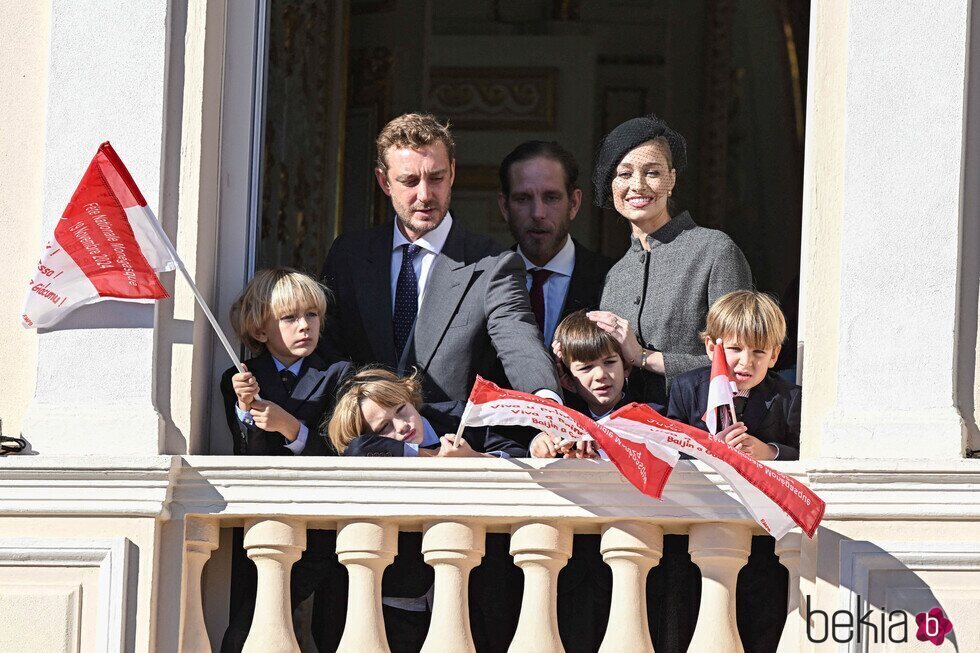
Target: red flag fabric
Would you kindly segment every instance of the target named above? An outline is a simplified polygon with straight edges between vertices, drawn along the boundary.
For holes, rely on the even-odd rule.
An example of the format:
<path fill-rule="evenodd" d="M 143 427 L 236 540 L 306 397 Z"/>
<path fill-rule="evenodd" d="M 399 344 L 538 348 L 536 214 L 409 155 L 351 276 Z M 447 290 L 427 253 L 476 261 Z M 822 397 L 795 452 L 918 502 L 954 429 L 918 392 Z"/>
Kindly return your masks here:
<path fill-rule="evenodd" d="M 705 462 L 726 479 L 742 503 L 764 529 L 777 539 L 786 534 L 796 524 L 811 538 L 823 517 L 826 505 L 814 492 L 795 479 L 759 462 L 701 430 L 664 417 L 645 404 L 633 403 L 614 412 L 603 425 L 615 434 L 624 431 L 634 434 L 643 434 L 647 439 Z"/>
<path fill-rule="evenodd" d="M 565 439 L 594 440 L 627 479 L 643 493 L 659 499 L 677 458 L 677 454 L 668 454 L 669 461 L 659 457 L 645 445 L 617 435 L 580 413 L 555 402 L 530 394 L 512 390 L 506 390 L 478 376 L 461 419 L 464 426 L 530 426 Z"/>
<path fill-rule="evenodd" d="M 134 300 L 157 299 L 168 297 L 155 272 L 174 270 L 176 266 L 170 245 L 134 181 L 110 144 L 106 142 L 101 145 L 90 164 L 43 251 L 34 276 L 29 282 L 21 323 L 28 328 L 52 326 L 75 308 L 106 298 Z"/>
<path fill-rule="evenodd" d="M 731 411 L 727 413 L 734 424 L 734 410 L 731 372 L 727 363 L 723 341 L 718 339 L 713 352 L 706 411 L 702 419 L 708 427 L 709 432 L 714 435 L 731 424 L 724 420 L 719 425 L 718 416 L 718 408 L 726 408 Z"/>

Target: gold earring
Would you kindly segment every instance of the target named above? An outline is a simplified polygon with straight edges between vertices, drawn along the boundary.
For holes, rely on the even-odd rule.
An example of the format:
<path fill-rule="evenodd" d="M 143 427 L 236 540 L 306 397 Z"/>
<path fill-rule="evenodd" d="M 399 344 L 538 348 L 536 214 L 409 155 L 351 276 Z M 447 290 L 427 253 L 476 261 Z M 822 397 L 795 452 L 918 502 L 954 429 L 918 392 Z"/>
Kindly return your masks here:
<path fill-rule="evenodd" d="M 672 190 L 669 190 L 667 194 L 668 196 L 668 197 L 672 195 Z"/>

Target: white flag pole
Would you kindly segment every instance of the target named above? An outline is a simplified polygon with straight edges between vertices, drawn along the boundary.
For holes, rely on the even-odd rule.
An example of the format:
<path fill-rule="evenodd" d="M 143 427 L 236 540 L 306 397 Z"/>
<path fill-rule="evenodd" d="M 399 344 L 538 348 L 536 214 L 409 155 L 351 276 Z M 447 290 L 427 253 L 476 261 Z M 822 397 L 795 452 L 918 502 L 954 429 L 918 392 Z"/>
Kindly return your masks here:
<path fill-rule="evenodd" d="M 472 411 L 473 405 L 472 401 L 468 400 L 465 406 L 461 417 L 460 424 L 455 434 L 453 444 L 454 447 L 458 448 L 463 431 L 467 425 L 467 420 L 471 411 Z"/>
<path fill-rule="evenodd" d="M 198 304 L 206 315 L 219 339 L 239 372 L 246 371 L 237 353 L 222 330 L 209 307 L 180 258 L 174 246 L 153 213 L 148 206 L 140 206 L 148 220 L 170 255 L 178 269 L 184 277 L 193 293 Z"/>

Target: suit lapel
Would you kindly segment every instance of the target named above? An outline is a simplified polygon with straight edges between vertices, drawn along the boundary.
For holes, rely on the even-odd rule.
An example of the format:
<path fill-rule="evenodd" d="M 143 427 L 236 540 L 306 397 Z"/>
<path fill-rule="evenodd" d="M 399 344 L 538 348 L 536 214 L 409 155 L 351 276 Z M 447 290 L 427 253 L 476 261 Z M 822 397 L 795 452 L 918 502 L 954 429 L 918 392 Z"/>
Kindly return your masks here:
<path fill-rule="evenodd" d="M 461 227 L 454 222 L 441 252 L 434 262 L 427 281 L 424 295 L 414 331 L 415 359 L 423 369 L 427 369 L 453 317 L 457 313 L 474 271 L 472 266 L 466 266 L 464 235 Z"/>
<path fill-rule="evenodd" d="M 584 308 L 589 309 L 597 308 L 596 304 L 603 279 L 596 279 L 593 261 L 589 257 L 590 253 L 573 240 L 575 247 L 575 262 L 567 293 L 560 314 L 561 319 L 573 312 Z"/>
<path fill-rule="evenodd" d="M 378 238 L 370 238 L 368 250 L 363 252 L 360 269 L 350 271 L 355 277 L 364 276 L 361 280 L 355 282 L 357 301 L 360 308 L 365 334 L 376 357 L 376 362 L 393 367 L 397 361 L 393 337 L 392 319 L 391 272 L 391 261 L 394 227 L 389 223 Z"/>
<path fill-rule="evenodd" d="M 298 377 L 297 383 L 284 408 L 293 415 L 312 397 L 315 396 L 325 382 L 326 372 L 323 368 L 322 360 L 314 353 L 304 359 Z"/>
<path fill-rule="evenodd" d="M 751 390 L 741 420 L 746 426 L 750 434 L 759 437 L 767 415 L 774 401 L 776 394 L 772 383 L 767 376 L 758 386 Z"/>

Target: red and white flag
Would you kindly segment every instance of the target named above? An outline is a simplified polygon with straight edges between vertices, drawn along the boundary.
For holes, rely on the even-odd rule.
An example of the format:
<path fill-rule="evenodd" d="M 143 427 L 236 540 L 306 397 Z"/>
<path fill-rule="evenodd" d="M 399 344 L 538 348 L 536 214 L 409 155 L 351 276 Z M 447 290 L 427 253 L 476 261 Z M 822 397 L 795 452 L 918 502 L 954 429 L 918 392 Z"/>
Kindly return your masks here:
<path fill-rule="evenodd" d="M 731 373 L 727 363 L 723 341 L 718 339 L 714 348 L 707 399 L 707 407 L 702 419 L 708 427 L 708 431 L 713 435 L 734 423 L 735 416 Z M 722 408 L 724 412 L 720 424 L 718 417 L 718 408 Z"/>
<path fill-rule="evenodd" d="M 664 417 L 645 404 L 633 403 L 614 412 L 603 425 L 609 430 L 624 436 L 641 437 L 678 452 L 685 453 L 708 464 L 728 482 L 741 502 L 761 526 L 777 540 L 797 525 L 811 538 L 823 517 L 826 504 L 811 490 L 795 479 L 759 462 L 701 430 Z"/>
<path fill-rule="evenodd" d="M 673 451 L 657 447 L 651 448 L 630 438 L 624 438 L 598 424 L 584 415 L 555 402 L 530 394 L 501 388 L 478 375 L 462 417 L 461 429 L 467 426 L 530 426 L 563 439 L 594 440 L 627 479 L 643 493 L 659 499 L 669 476 L 679 456 Z"/>
<path fill-rule="evenodd" d="M 167 294 L 155 272 L 175 270 L 177 266 L 175 253 L 131 176 L 109 143 L 105 142 L 99 148 L 54 230 L 54 234 L 43 250 L 35 275 L 30 281 L 21 322 L 26 328 L 51 327 L 75 308 L 107 298 L 138 300 L 166 298 Z"/>

